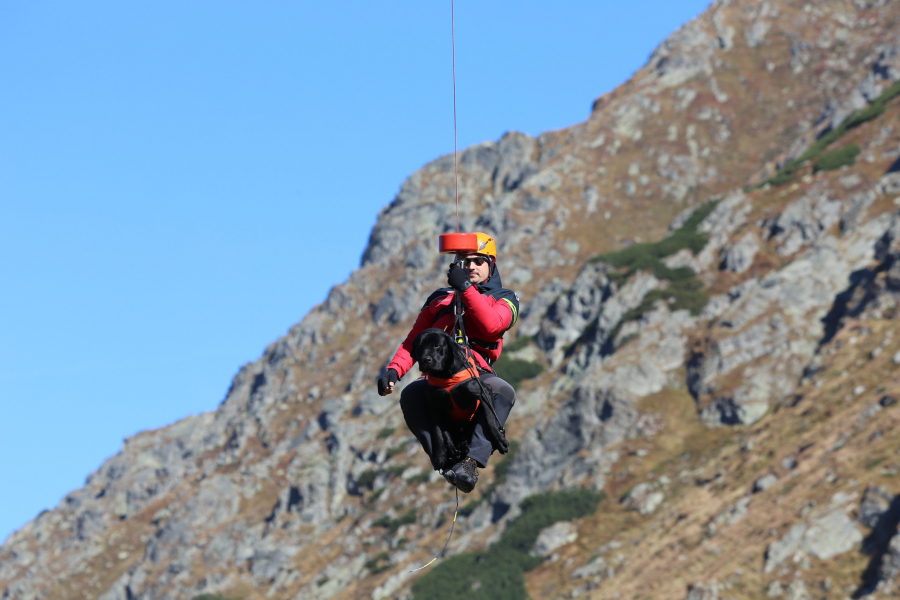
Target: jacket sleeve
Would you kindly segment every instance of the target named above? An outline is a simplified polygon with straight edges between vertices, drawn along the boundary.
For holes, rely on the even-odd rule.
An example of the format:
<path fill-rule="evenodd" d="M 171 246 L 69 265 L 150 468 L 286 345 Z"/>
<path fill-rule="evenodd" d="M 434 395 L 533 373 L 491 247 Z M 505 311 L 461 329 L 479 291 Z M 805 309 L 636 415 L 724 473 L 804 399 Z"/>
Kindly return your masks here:
<path fill-rule="evenodd" d="M 469 318 L 478 323 L 479 328 L 487 335 L 499 337 L 513 325 L 513 310 L 506 301 L 492 302 L 493 299 L 481 294 L 474 285 L 466 289 L 462 296 Z"/>
<path fill-rule="evenodd" d="M 405 339 L 399 347 L 387 368 L 394 369 L 398 374 L 400 379 L 411 369 L 415 362 L 411 354 L 414 340 L 418 334 L 432 326 L 434 319 L 430 305 L 426 305 L 419 314 L 412 328 Z"/>

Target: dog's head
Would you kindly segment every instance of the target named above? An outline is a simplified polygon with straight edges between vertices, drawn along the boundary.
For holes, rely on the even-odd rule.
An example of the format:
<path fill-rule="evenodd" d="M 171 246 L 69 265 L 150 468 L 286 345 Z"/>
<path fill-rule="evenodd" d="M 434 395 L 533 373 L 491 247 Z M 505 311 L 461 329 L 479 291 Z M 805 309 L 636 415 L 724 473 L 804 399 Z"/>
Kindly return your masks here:
<path fill-rule="evenodd" d="M 418 362 L 422 372 L 442 378 L 449 378 L 464 368 L 467 362 L 465 351 L 450 335 L 441 329 L 432 328 L 424 331 L 417 336 L 413 342 L 412 357 Z"/>

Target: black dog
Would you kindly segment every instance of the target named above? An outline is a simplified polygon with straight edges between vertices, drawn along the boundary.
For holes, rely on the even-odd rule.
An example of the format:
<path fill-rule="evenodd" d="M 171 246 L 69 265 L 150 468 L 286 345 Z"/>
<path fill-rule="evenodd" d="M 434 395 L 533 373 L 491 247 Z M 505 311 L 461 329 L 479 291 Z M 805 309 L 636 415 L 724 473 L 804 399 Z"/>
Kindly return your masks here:
<path fill-rule="evenodd" d="M 425 399 L 432 431 L 432 465 L 437 470 L 447 468 L 466 456 L 474 425 L 473 421 L 453 420 L 450 416 L 454 400 L 459 409 L 470 410 L 475 407 L 478 399 L 482 401 L 488 426 L 485 434 L 495 449 L 505 455 L 509 445 L 494 411 L 489 387 L 479 381 L 477 371 L 470 365 L 465 349 L 443 330 L 432 328 L 421 332 L 413 342 L 412 357 L 419 363 L 421 371 L 434 378 L 448 379 L 468 369 L 472 375 L 448 390 L 434 385 L 429 386 Z"/>

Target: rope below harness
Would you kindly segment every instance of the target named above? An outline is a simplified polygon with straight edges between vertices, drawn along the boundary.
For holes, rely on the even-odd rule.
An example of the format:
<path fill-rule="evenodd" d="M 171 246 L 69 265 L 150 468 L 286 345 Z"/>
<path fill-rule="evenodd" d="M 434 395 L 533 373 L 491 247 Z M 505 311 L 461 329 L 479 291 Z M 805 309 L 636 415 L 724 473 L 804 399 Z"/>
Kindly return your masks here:
<path fill-rule="evenodd" d="M 445 551 L 452 537 L 459 510 L 459 490 L 457 487 L 456 492 L 456 506 L 450 532 L 446 541 L 440 552 L 435 555 L 430 561 L 421 567 L 408 571 L 411 573 L 424 569 L 434 563 Z"/>

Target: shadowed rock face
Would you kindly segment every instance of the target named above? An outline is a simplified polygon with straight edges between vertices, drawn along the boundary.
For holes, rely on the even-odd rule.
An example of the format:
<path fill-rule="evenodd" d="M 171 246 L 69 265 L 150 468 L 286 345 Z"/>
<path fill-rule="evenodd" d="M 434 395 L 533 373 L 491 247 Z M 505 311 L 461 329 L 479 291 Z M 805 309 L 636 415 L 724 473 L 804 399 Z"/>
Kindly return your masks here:
<path fill-rule="evenodd" d="M 487 547 L 520 515 L 523 498 L 550 490 L 583 486 L 609 494 L 597 517 L 545 527 L 533 552 L 550 558 L 525 577 L 531 597 L 602 597 L 738 598 L 858 585 L 889 592 L 900 568 L 893 483 L 900 432 L 892 412 L 900 388 L 891 357 L 900 355 L 896 316 L 900 307 L 899 106 L 889 99 L 883 113 L 850 129 L 829 150 L 853 143 L 861 149 L 856 163 L 834 172 L 803 166 L 785 185 L 757 187 L 826 132 L 878 99 L 900 75 L 900 6 L 884 1 L 831 2 L 721 0 L 669 37 L 626 84 L 596 100 L 586 122 L 535 137 L 515 132 L 460 152 L 460 227 L 496 235 L 503 282 L 522 296 L 520 320 L 505 342 L 529 335 L 509 356 L 544 366 L 542 375 L 522 381 L 507 433 L 519 446 L 499 470 L 494 456 L 460 517 L 448 553 Z M 190 598 L 207 592 L 249 598 L 408 598 L 419 567 L 440 550 L 456 502 L 406 430 L 394 396 L 378 397 L 373 384 L 432 290 L 445 284 L 445 261 L 435 253 L 436 236 L 456 228 L 453 157 L 444 155 L 410 176 L 379 216 L 357 270 L 256 361 L 241 367 L 218 410 L 132 437 L 79 488 L 0 546 L 0 599 L 101 598 L 111 600 Z M 702 205 L 713 209 L 692 228 L 706 243 L 656 255 L 650 242 L 675 242 Z M 867 572 L 821 576 L 838 556 L 870 551 Z M 626 249 L 641 259 L 632 267 L 620 267 L 609 256 Z"/>

